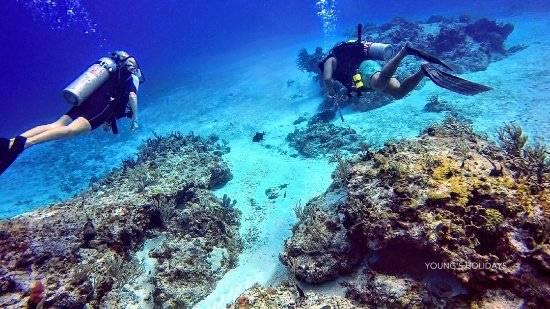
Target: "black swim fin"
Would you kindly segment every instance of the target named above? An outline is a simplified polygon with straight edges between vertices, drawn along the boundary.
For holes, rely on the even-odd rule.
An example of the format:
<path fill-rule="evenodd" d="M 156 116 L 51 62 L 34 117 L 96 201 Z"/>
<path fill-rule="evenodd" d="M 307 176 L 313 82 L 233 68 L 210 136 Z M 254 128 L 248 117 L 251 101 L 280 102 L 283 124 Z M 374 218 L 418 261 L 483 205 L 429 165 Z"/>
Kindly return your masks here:
<path fill-rule="evenodd" d="M 475 83 L 461 78 L 440 70 L 434 66 L 430 64 L 423 64 L 422 69 L 427 76 L 437 85 L 441 87 L 452 91 L 461 94 L 470 96 L 474 95 L 491 90 L 493 89 L 487 86 Z"/>
<path fill-rule="evenodd" d="M 4 161 L 3 160 L 3 157 L 7 155 L 9 149 L 10 139 L 6 138 L 0 138 L 0 162 Z"/>
<path fill-rule="evenodd" d="M 24 147 L 26 143 L 27 140 L 28 139 L 22 136 L 17 136 L 13 144 L 6 153 L 6 154 L 1 157 L 0 166 L 0 175 L 4 173 L 8 168 L 17 158 L 24 150 Z"/>
<path fill-rule="evenodd" d="M 436 64 L 438 64 L 452 71 L 454 71 L 454 70 L 451 66 L 447 64 L 442 60 L 435 56 L 430 54 L 429 53 L 414 47 L 409 43 L 408 43 L 405 47 L 409 55 L 414 55 L 427 61 Z"/>

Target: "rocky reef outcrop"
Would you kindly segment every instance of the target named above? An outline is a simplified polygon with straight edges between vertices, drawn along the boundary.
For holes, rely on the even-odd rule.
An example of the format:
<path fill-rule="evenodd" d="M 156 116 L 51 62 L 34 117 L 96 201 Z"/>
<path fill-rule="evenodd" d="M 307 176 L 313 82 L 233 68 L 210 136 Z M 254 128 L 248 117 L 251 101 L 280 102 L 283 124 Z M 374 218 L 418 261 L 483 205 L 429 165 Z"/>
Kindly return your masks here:
<path fill-rule="evenodd" d="M 387 23 L 380 25 L 366 25 L 363 32 L 364 38 L 370 41 L 392 44 L 396 52 L 408 41 L 417 47 L 436 55 L 452 66 L 456 73 L 472 72 L 485 70 L 491 62 L 497 61 L 526 47 L 522 45 L 506 48 L 505 41 L 515 28 L 511 23 L 501 23 L 486 18 L 474 19 L 467 16 L 454 17 L 432 16 L 428 20 L 416 22 L 407 20 L 403 18 L 396 18 Z M 370 110 L 391 103 L 394 99 L 387 95 L 375 92 L 366 92 L 362 97 L 346 103 L 358 110 Z M 313 54 L 309 54 L 305 49 L 300 50 L 297 59 L 298 69 L 313 73 L 316 79 L 320 80 L 318 64 L 326 55 L 327 51 L 317 48 Z M 400 81 L 420 70 L 421 59 L 410 56 L 403 60 L 395 75 Z M 356 29 L 347 31 L 346 35 L 351 38 L 356 37 Z M 325 105 L 332 106 L 333 102 L 324 102 Z"/>
<path fill-rule="evenodd" d="M 233 176 L 221 156 L 230 149 L 214 137 L 206 139 L 191 135 L 185 136 L 175 133 L 165 137 L 157 137 L 147 140 L 139 151 L 136 158 L 125 161 L 123 165 L 92 185 L 89 189 L 68 201 L 32 212 L 12 219 L 0 221 L 0 307 L 34 307 L 38 306 L 58 308 L 123 308 L 162 305 L 166 308 L 189 307 L 207 295 L 224 273 L 235 265 L 241 246 L 238 234 L 240 212 L 214 196 L 210 190 L 222 186 Z"/>
<path fill-rule="evenodd" d="M 344 308 L 348 309 L 363 308 L 365 307 L 359 303 L 344 297 L 338 296 L 333 296 L 325 295 L 313 292 L 305 292 L 296 285 L 289 282 L 285 282 L 275 287 L 264 288 L 258 285 L 254 286 L 247 290 L 238 297 L 235 302 L 227 306 L 228 309 L 274 308 L 281 309 L 331 309 Z"/>
<path fill-rule="evenodd" d="M 321 47 L 317 47 L 313 54 L 309 54 L 306 49 L 301 49 L 298 54 L 297 63 L 299 69 L 303 71 L 319 74 L 322 72 L 319 67 L 319 63 L 322 61 L 325 56 Z"/>
<path fill-rule="evenodd" d="M 427 20 L 416 22 L 401 18 L 395 18 L 389 22 L 381 25 L 368 24 L 364 27 L 363 34 L 366 39 L 370 41 L 391 44 L 396 48 L 400 48 L 407 41 L 420 48 L 437 55 L 452 65 L 457 72 L 468 72 L 485 70 L 490 63 L 501 59 L 524 48 L 526 46 L 513 46 L 506 49 L 505 42 L 514 29 L 513 24 L 503 23 L 485 18 L 473 19 L 468 16 L 453 17 L 433 16 Z M 299 69 L 318 74 L 320 71 L 317 64 L 327 55 L 319 46 L 312 55 L 303 49 L 298 52 L 297 64 Z M 411 73 L 412 69 L 402 69 L 397 73 L 401 75 Z M 355 30 L 346 33 L 350 37 L 356 37 Z M 409 66 L 405 62 L 404 67 Z"/>
<path fill-rule="evenodd" d="M 407 41 L 440 57 L 451 63 L 458 72 L 475 71 L 485 70 L 492 61 L 496 61 L 519 49 L 518 47 L 506 48 L 504 44 L 507 38 L 514 31 L 514 26 L 509 23 L 502 23 L 484 18 L 475 20 L 466 15 L 455 18 L 450 18 L 438 16 L 433 16 L 424 22 L 412 22 L 402 18 L 396 18 L 389 22 L 380 26 L 370 26 L 365 31 L 365 36 L 372 41 L 389 43 L 400 46 Z"/>
<path fill-rule="evenodd" d="M 499 131 L 500 146 L 473 132 L 471 126 L 448 117 L 443 123 L 427 128 L 418 139 L 388 143 L 377 152 L 365 152 L 348 161 L 342 161 L 333 174 L 334 182 L 324 194 L 313 199 L 302 209 L 295 210 L 300 220 L 293 228 L 293 235 L 286 243 L 280 259 L 299 280 L 315 284 L 329 281 L 339 276 L 358 273 L 347 285 L 349 297 L 366 304 L 390 306 L 422 305 L 454 307 L 481 304 L 495 299 L 532 307 L 550 306 L 550 244 L 548 238 L 550 214 L 550 171 L 546 147 L 537 144 L 527 145 L 527 139 L 518 126 L 511 124 Z M 486 295 L 500 295 L 492 299 Z"/>
<path fill-rule="evenodd" d="M 301 155 L 308 158 L 313 158 L 333 155 L 337 153 L 355 153 L 368 146 L 366 140 L 353 129 L 348 127 L 342 127 L 323 120 L 318 117 L 313 117 L 308 123 L 305 128 L 295 128 L 294 132 L 288 134 L 286 139 L 290 146 L 294 148 Z"/>
<path fill-rule="evenodd" d="M 437 113 L 442 112 L 449 112 L 453 111 L 453 107 L 449 102 L 444 99 L 439 98 L 439 97 L 435 95 L 428 98 L 426 103 L 424 107 L 424 111 L 429 112 Z"/>

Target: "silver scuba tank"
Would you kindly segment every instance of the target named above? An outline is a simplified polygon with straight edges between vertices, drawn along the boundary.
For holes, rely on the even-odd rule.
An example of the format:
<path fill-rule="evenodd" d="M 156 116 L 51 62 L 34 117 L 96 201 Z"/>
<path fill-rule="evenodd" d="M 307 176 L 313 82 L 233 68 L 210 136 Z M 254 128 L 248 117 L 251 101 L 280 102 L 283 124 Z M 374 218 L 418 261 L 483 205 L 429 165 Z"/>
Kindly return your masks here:
<path fill-rule="evenodd" d="M 392 45 L 388 44 L 380 43 L 369 42 L 367 43 L 368 47 L 367 51 L 369 59 L 377 60 L 381 60 L 385 61 L 390 59 L 393 55 L 394 51 Z"/>
<path fill-rule="evenodd" d="M 63 96 L 71 105 L 79 105 L 86 100 L 89 96 L 109 79 L 110 74 L 117 69 L 117 65 L 115 61 L 108 57 L 103 57 L 91 66 L 67 87 L 63 91 Z"/>

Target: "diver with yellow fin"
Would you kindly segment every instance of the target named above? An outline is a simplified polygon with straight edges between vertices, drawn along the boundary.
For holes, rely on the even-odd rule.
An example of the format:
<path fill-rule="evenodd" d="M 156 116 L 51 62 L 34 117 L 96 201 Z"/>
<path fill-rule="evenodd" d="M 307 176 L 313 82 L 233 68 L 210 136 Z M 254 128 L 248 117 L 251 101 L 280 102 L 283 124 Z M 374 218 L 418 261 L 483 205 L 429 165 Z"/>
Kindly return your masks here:
<path fill-rule="evenodd" d="M 426 52 L 413 47 L 409 42 L 398 52 L 394 55 L 392 46 L 387 44 L 362 41 L 362 25 L 358 24 L 357 39 L 341 43 L 334 47 L 319 65 L 323 78 L 326 92 L 328 97 L 334 99 L 336 95 L 334 80 L 338 81 L 346 87 L 349 96 L 356 94 L 360 95 L 364 92 L 376 91 L 386 93 L 397 99 L 402 98 L 411 92 L 421 81 L 425 76 L 431 79 L 436 85 L 464 95 L 475 95 L 490 90 L 490 87 L 468 81 L 439 69 L 436 65 L 452 71 L 450 66 L 438 58 Z M 417 72 L 401 81 L 394 77 L 395 72 L 403 59 L 408 55 L 413 55 L 431 63 L 422 64 Z M 387 61 L 383 67 L 379 65 L 377 61 Z"/>
<path fill-rule="evenodd" d="M 116 123 L 117 119 L 127 117 L 132 119 L 131 130 L 136 130 L 138 126 L 138 104 L 137 95 L 140 84 L 144 82 L 143 74 L 135 58 L 124 51 L 116 51 L 97 61 L 67 87 L 63 91 L 63 96 L 73 107 L 55 122 L 35 127 L 14 138 L 0 138 L 0 175 L 4 172 L 17 158 L 25 149 L 40 143 L 72 137 L 95 129 L 103 125 L 109 126 L 114 134 L 119 133 Z"/>

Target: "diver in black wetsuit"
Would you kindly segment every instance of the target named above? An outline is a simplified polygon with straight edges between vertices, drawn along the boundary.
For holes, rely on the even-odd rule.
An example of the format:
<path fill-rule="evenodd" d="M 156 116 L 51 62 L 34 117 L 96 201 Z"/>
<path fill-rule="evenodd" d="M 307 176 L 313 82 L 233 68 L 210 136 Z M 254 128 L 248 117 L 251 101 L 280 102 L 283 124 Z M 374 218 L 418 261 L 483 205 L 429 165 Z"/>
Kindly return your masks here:
<path fill-rule="evenodd" d="M 132 119 L 131 131 L 138 129 L 138 101 L 137 96 L 139 85 L 143 81 L 141 71 L 135 58 L 123 51 L 112 52 L 110 57 L 117 70 L 105 72 L 108 77 L 96 90 L 80 104 L 73 107 L 56 121 L 52 123 L 38 126 L 29 130 L 14 138 L 0 138 L 0 175 L 4 172 L 16 159 L 23 150 L 34 145 L 54 140 L 69 138 L 95 129 L 103 125 L 110 126 L 113 132 L 118 133 L 116 120 L 127 116 Z M 88 85 L 86 80 L 79 89 L 80 90 Z M 102 63 L 95 63 L 96 67 Z"/>
<path fill-rule="evenodd" d="M 439 86 L 464 95 L 474 95 L 491 89 L 489 87 L 471 82 L 445 72 L 430 64 L 423 64 L 416 73 L 401 81 L 394 77 L 396 71 L 403 58 L 408 55 L 414 55 L 434 64 L 439 65 L 449 70 L 453 69 L 441 60 L 421 50 L 414 48 L 408 41 L 399 52 L 391 57 L 390 46 L 386 44 L 363 42 L 361 36 L 362 28 L 359 24 L 357 40 L 340 43 L 330 51 L 328 55 L 319 65 L 323 76 L 326 91 L 328 98 L 335 98 L 336 94 L 334 80 L 338 81 L 348 89 L 348 95 L 372 91 L 384 92 L 397 99 L 402 98 L 411 92 L 420 82 L 426 76 Z M 388 60 L 383 67 L 374 60 Z"/>

